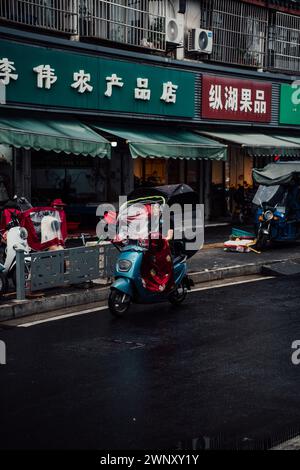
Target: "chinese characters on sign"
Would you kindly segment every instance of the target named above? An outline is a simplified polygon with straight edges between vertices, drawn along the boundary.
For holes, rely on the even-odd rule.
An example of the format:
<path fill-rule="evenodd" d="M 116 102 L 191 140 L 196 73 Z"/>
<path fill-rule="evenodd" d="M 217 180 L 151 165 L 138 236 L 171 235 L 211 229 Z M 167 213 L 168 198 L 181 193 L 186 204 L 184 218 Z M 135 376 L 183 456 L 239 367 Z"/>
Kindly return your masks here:
<path fill-rule="evenodd" d="M 55 76 L 54 69 L 49 66 L 51 65 L 40 65 L 38 66 L 33 68 L 33 71 L 37 73 L 37 87 L 40 88 L 50 89 L 53 83 L 54 84 L 57 80 L 57 76 Z"/>
<path fill-rule="evenodd" d="M 297 80 L 291 84 L 281 84 L 280 101 L 280 124 L 285 124 L 300 125 L 300 81 Z"/>
<path fill-rule="evenodd" d="M 202 117 L 206 118 L 222 120 L 226 119 L 231 120 L 265 122 L 271 122 L 271 107 L 272 87 L 269 83 L 209 76 L 203 76 L 202 81 Z"/>
<path fill-rule="evenodd" d="M 104 96 L 110 97 L 112 96 L 112 92 L 113 86 L 120 87 L 121 89 L 124 85 L 123 81 L 122 83 L 122 78 L 118 77 L 116 74 L 112 74 L 110 77 L 106 77 L 107 84 L 107 88 L 104 94 L 106 95 Z"/>
<path fill-rule="evenodd" d="M 33 67 L 33 71 L 37 74 L 36 84 L 37 88 L 49 90 L 57 82 L 58 77 L 55 73 L 55 69 L 49 65 L 40 65 Z M 91 84 L 91 74 L 80 68 L 79 72 L 73 72 L 73 82 L 69 85 L 79 93 L 92 92 L 94 88 Z M 9 85 L 11 80 L 16 80 L 20 77 L 15 73 L 16 69 L 13 61 L 11 61 L 6 58 L 2 58 L 0 61 L 0 82 L 5 85 Z M 151 91 L 149 88 L 149 78 L 137 78 L 136 88 L 133 91 L 133 95 L 136 100 L 150 101 L 151 97 Z M 177 85 L 169 81 L 162 84 L 162 94 L 160 99 L 166 103 L 176 104 L 176 102 L 178 85 Z M 109 98 L 113 96 L 113 87 L 123 88 L 124 82 L 122 78 L 113 73 L 112 75 L 106 77 L 106 90 L 103 94 Z"/>
<path fill-rule="evenodd" d="M 90 92 L 93 90 L 93 86 L 91 86 L 89 82 L 91 81 L 91 75 L 83 70 L 78 71 L 80 72 L 75 72 L 73 75 L 74 83 L 70 86 L 75 89 L 80 93 L 85 93 L 86 91 Z"/>
<path fill-rule="evenodd" d="M 17 80 L 19 75 L 14 73 L 16 70 L 14 66 L 14 62 L 13 61 L 9 61 L 8 58 L 2 58 L 0 61 L 0 80 L 3 85 L 9 85 L 11 79 L 12 80 Z"/>
<path fill-rule="evenodd" d="M 137 79 L 137 85 L 135 89 L 135 93 L 134 95 L 135 99 L 143 100 L 147 101 L 148 100 L 149 101 L 151 97 L 151 91 L 148 87 L 148 79 L 138 78 Z"/>

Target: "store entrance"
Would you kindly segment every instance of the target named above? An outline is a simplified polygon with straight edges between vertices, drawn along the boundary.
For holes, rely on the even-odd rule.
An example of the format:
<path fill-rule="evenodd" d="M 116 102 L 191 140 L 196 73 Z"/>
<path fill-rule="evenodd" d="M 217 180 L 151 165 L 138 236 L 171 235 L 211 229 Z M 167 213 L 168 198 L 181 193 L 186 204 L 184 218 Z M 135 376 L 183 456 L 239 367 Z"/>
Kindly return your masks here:
<path fill-rule="evenodd" d="M 200 162 L 197 160 L 185 160 L 158 158 L 138 158 L 134 160 L 134 182 L 135 188 L 141 186 L 156 186 L 168 184 L 176 184 L 185 183 L 189 185 L 197 192 L 199 192 L 200 170 Z"/>
<path fill-rule="evenodd" d="M 37 151 L 32 151 L 31 160 L 31 201 L 34 206 L 48 206 L 54 199 L 59 198 L 66 204 L 66 212 L 69 220 L 77 224 L 78 228 L 95 228 L 96 224 L 96 210 L 99 203 L 107 201 L 108 181 L 108 160 L 94 157 L 69 155 L 61 153 L 57 154 L 53 152 Z"/>

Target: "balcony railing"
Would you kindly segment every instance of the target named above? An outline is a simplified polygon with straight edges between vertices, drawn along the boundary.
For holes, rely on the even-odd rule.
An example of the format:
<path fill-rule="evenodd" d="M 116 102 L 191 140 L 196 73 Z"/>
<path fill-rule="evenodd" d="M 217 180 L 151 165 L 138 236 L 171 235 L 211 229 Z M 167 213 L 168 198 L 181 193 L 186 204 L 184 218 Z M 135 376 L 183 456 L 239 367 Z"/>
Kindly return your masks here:
<path fill-rule="evenodd" d="M 41 29 L 48 32 L 61 33 L 99 40 L 162 51 L 166 51 L 166 0 L 0 0 L 0 24 L 11 23 Z M 300 72 L 300 16 L 284 13 L 237 0 L 199 0 L 201 11 L 201 27 L 213 30 L 213 49 L 212 54 L 203 58 L 220 63 L 293 72 Z"/>
<path fill-rule="evenodd" d="M 267 47 L 268 21 L 268 9 L 234 0 L 201 0 L 202 18 L 202 27 L 212 30 L 214 39 L 213 51 L 210 57 L 211 60 L 226 63 L 255 67 L 264 67 L 266 63 Z"/>
<path fill-rule="evenodd" d="M 144 47 L 159 50 L 165 50 L 165 1 L 137 0 L 80 0 L 80 35 L 86 37 L 97 38 L 138 47 Z"/>
<path fill-rule="evenodd" d="M 73 35 L 78 34 L 78 0 L 0 0 L 0 21 L 15 23 L 22 25 L 45 29 L 52 31 Z"/>
<path fill-rule="evenodd" d="M 300 17 L 279 12 L 275 12 L 273 19 L 273 24 L 270 28 L 269 55 L 269 67 L 285 71 L 298 72 L 300 71 Z"/>

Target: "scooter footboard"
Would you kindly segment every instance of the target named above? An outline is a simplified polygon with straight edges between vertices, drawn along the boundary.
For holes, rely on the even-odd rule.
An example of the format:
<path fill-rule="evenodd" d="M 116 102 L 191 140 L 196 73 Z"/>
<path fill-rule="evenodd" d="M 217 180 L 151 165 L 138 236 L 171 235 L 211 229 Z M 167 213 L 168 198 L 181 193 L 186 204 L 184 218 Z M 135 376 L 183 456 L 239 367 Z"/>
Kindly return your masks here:
<path fill-rule="evenodd" d="M 175 284 L 177 285 L 183 280 L 187 273 L 186 263 L 180 263 L 174 266 L 174 276 Z"/>
<path fill-rule="evenodd" d="M 184 279 L 184 281 L 185 285 L 188 290 L 191 290 L 192 286 L 193 288 L 195 284 L 193 280 L 187 275 L 186 275 Z"/>

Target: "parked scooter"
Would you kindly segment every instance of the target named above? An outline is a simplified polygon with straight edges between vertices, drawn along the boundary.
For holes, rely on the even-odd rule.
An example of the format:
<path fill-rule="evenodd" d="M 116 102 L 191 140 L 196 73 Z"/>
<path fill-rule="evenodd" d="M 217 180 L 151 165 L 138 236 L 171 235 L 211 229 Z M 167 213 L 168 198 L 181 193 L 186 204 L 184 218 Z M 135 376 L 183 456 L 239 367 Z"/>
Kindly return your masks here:
<path fill-rule="evenodd" d="M 257 205 L 255 223 L 258 249 L 264 249 L 273 242 L 293 242 L 300 239 L 300 162 L 280 162 L 267 165 L 263 170 L 253 170 L 253 175 L 254 181 L 260 185 L 256 194 L 253 200 L 253 204 Z"/>
<path fill-rule="evenodd" d="M 62 214 L 56 207 L 49 206 L 37 207 L 33 207 L 25 197 L 16 197 L 14 200 L 16 205 L 18 218 L 22 227 L 26 228 L 28 235 L 28 243 L 32 251 L 41 251 L 63 249 L 65 240 L 67 234 L 65 217 L 61 220 Z"/>
<path fill-rule="evenodd" d="M 112 314 L 119 317 L 125 314 L 131 303 L 150 303 L 168 301 L 176 305 L 181 304 L 184 300 L 193 283 L 187 274 L 187 254 L 183 252 L 175 254 L 171 252 L 168 239 L 162 237 L 159 226 L 155 232 L 148 232 L 148 223 L 154 207 L 157 207 L 158 201 L 161 207 L 166 201 L 165 196 L 169 195 L 171 200 L 172 193 L 178 192 L 184 203 L 188 203 L 188 195 L 195 203 L 195 193 L 187 185 L 176 185 L 172 186 L 153 188 L 153 196 L 150 196 L 151 190 L 147 189 L 147 195 L 142 199 L 145 210 L 135 215 L 131 212 L 129 216 L 125 213 L 124 220 L 121 207 L 117 222 L 118 234 L 113 242 L 120 252 L 116 265 L 115 280 L 111 287 L 108 304 Z M 144 227 L 144 235 L 137 239 L 129 228 L 127 237 L 122 236 L 122 226 L 138 221 L 139 228 Z M 159 202 L 158 193 L 162 195 Z M 138 198 L 140 204 L 141 198 Z"/>
<path fill-rule="evenodd" d="M 30 257 L 25 255 L 29 255 L 30 249 L 27 240 L 28 234 L 25 228 L 20 226 L 19 218 L 13 213 L 11 215 L 11 222 L 7 225 L 5 235 L 1 233 L 2 240 L 6 245 L 4 253 L 4 258 L 3 263 L 0 264 L 0 268 L 2 272 L 6 277 L 8 283 L 8 279 L 12 279 L 14 286 L 16 286 L 16 251 L 20 250 L 24 251 L 25 257 L 25 269 L 26 267 L 25 277 L 29 275 L 30 269 Z"/>
<path fill-rule="evenodd" d="M 11 278 L 15 287 L 16 285 L 16 250 L 23 250 L 25 255 L 25 279 L 29 277 L 30 273 L 31 260 L 30 251 L 53 250 L 62 249 L 63 242 L 61 232 L 61 224 L 56 210 L 50 207 L 44 208 L 34 208 L 25 197 L 15 197 L 7 206 L 3 211 L 1 222 L 2 234 L 1 232 L 3 255 L 3 261 L 0 267 L 7 280 Z"/>

